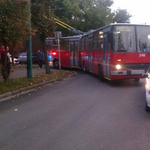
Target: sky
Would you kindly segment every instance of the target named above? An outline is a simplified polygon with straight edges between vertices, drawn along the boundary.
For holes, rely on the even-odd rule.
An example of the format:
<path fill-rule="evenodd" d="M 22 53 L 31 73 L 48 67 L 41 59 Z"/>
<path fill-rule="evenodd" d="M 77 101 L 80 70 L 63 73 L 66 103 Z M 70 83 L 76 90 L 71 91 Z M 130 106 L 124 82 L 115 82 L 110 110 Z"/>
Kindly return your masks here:
<path fill-rule="evenodd" d="M 149 25 L 150 25 L 150 0 L 113 0 L 114 2 L 114 3 L 111 8 L 113 9 L 111 10 L 117 10 L 118 8 L 123 9 L 127 9 L 127 10 L 133 17 L 130 18 L 130 23 L 141 24 L 145 24 L 145 23 Z"/>

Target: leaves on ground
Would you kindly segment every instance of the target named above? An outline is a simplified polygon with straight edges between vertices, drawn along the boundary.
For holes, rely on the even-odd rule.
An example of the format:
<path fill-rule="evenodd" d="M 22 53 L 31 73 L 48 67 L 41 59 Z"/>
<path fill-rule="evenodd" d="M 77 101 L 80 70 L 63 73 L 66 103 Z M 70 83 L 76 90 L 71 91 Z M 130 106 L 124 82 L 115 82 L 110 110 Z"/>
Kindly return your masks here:
<path fill-rule="evenodd" d="M 8 79 L 7 83 L 6 84 L 3 80 L 1 81 L 0 82 L 0 94 L 2 94 L 8 92 L 17 90 L 25 87 L 30 86 L 41 83 L 48 81 L 60 79 L 58 80 L 62 80 L 69 77 L 73 72 L 72 71 L 68 71 L 60 70 L 62 71 L 56 70 L 58 71 L 55 71 L 49 74 L 42 73 L 36 74 L 31 78 L 33 79 L 29 79 L 25 77 L 24 78 L 12 79 Z M 42 88 L 41 86 L 38 87 Z"/>

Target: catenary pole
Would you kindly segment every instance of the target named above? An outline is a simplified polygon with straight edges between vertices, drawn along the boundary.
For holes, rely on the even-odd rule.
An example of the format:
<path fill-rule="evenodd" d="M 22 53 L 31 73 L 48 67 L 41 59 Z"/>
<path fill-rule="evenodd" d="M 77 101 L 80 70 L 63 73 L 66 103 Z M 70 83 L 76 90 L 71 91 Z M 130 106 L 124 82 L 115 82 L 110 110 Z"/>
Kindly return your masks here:
<path fill-rule="evenodd" d="M 60 40 L 59 42 L 60 38 L 60 32 L 57 32 L 58 45 L 58 49 L 59 57 L 59 68 L 61 71 L 61 63 L 60 50 Z"/>
<path fill-rule="evenodd" d="M 32 77 L 32 43 L 31 28 L 31 2 L 32 1 L 28 0 L 28 10 L 29 24 L 29 37 L 27 41 L 27 78 L 31 79 Z"/>

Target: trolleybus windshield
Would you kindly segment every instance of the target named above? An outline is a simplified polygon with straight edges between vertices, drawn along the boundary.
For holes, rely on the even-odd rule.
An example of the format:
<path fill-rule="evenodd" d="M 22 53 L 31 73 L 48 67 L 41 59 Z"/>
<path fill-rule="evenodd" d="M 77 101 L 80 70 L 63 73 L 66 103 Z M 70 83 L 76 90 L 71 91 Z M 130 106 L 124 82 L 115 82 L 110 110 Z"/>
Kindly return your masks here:
<path fill-rule="evenodd" d="M 128 52 L 126 53 L 136 52 L 135 31 L 135 27 L 133 26 L 114 26 L 113 29 L 113 48 L 114 52 Z"/>
<path fill-rule="evenodd" d="M 136 27 L 137 33 L 137 42 L 138 52 L 149 52 L 150 54 L 150 27 L 146 26 L 138 26 Z"/>

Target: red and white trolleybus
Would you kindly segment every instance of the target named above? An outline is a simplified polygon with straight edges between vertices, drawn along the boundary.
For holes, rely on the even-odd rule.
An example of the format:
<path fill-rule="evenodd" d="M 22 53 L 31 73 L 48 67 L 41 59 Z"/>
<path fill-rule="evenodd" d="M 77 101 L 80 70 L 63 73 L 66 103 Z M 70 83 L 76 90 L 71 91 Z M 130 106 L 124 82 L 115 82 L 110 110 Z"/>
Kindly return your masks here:
<path fill-rule="evenodd" d="M 63 37 L 60 39 L 61 59 L 61 65 L 68 67 L 74 66 L 78 67 L 83 68 L 83 71 L 89 71 L 95 74 L 99 75 L 101 80 L 106 79 L 110 80 L 125 79 L 134 79 L 137 81 L 142 78 L 142 74 L 144 74 L 146 69 L 149 67 L 150 63 L 150 25 L 124 24 L 111 24 L 101 28 L 87 32 L 80 36 Z M 58 49 L 56 43 L 57 43 L 56 39 L 52 38 L 47 40 L 48 50 L 50 50 L 51 61 L 55 67 L 58 67 Z"/>

